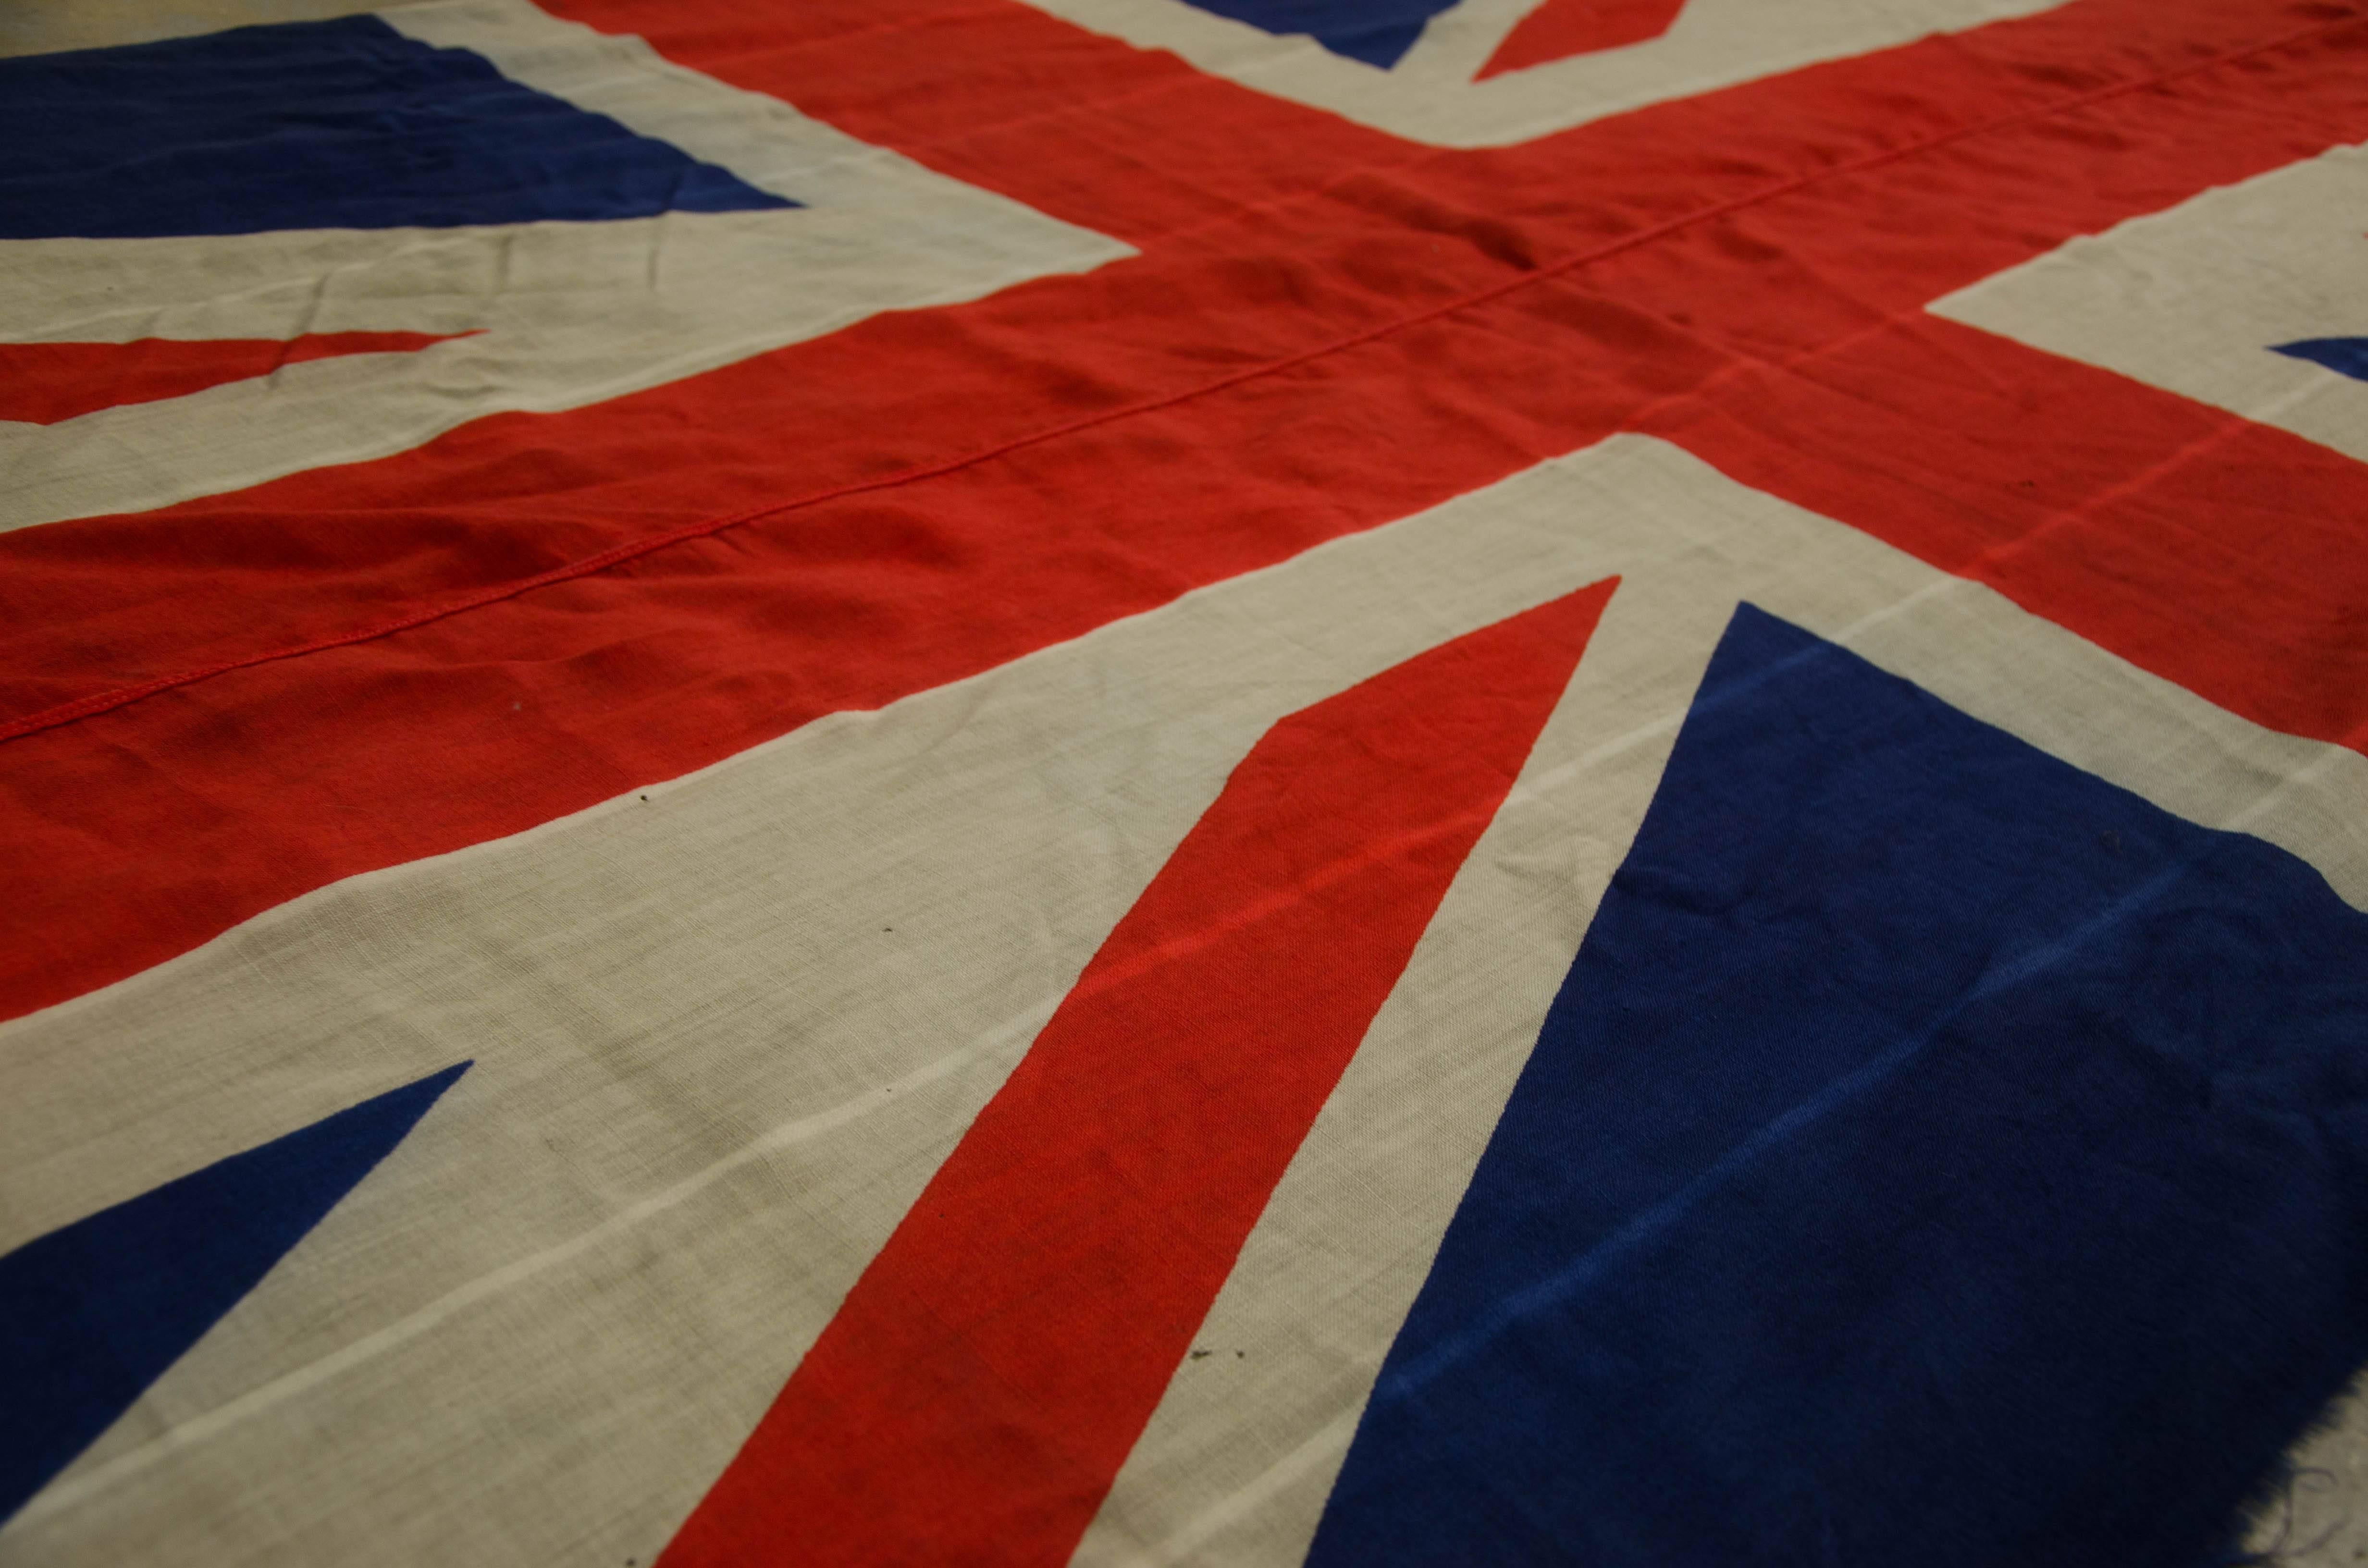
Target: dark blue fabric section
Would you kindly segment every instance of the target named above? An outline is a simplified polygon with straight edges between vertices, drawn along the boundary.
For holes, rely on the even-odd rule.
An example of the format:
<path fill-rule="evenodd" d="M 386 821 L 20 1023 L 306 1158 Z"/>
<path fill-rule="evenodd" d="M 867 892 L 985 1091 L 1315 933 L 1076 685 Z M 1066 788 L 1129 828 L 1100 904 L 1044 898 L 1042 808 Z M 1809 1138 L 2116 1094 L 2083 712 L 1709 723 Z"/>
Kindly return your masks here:
<path fill-rule="evenodd" d="M 224 1314 L 399 1142 L 469 1063 L 464 1062 L 49 1233 L 0 1258 L 0 1519 L 6 1518 L 104 1431 L 144 1390 Z"/>
<path fill-rule="evenodd" d="M 1309 1558 L 1315 1564 L 1531 1562 L 1974 1568 L 2194 1564 L 2218 1552 L 2247 1494 L 2368 1353 L 2368 923 L 2300 861 L 2255 839 L 2196 828 L 1788 625 L 1744 606 L 1717 650 L 1633 850 L 1612 882 L 1374 1390 Z"/>
<path fill-rule="evenodd" d="M 1199 8 L 1280 35 L 1308 34 L 1329 51 L 1384 69 L 1394 66 L 1418 39 L 1429 18 L 1450 9 L 1458 0 L 1189 0 Z"/>
<path fill-rule="evenodd" d="M 2311 361 L 2352 378 L 2368 381 L 2368 337 L 2331 337 L 2299 341 L 2272 347 L 2274 352 Z"/>
<path fill-rule="evenodd" d="M 0 60 L 0 238 L 163 236 L 332 228 L 427 227 L 643 217 L 672 210 L 707 212 L 797 206 L 603 117 L 511 82 L 476 53 L 423 45 L 365 16 L 328 21 L 265 26 L 134 46 Z"/>

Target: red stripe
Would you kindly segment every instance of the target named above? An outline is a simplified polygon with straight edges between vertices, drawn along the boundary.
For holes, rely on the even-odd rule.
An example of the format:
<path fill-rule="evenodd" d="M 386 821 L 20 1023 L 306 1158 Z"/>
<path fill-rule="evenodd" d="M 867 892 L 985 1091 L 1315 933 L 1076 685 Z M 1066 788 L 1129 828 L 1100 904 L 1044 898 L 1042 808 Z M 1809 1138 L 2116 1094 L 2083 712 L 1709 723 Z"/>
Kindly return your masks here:
<path fill-rule="evenodd" d="M 578 6 L 606 26 L 635 26 L 724 80 L 823 108 L 849 130 L 1067 218 L 1159 247 L 1143 258 L 941 312 L 894 314 L 701 378 L 562 415 L 497 415 L 384 462 L 326 470 L 175 508 L 0 535 L 0 715 L 22 715 L 375 630 L 659 535 L 858 483 L 911 474 L 1100 411 L 1207 383 L 1211 369 L 1271 362 L 1626 237 L 1793 187 L 1796 179 L 2064 104 L 2073 94 L 2196 68 L 2216 50 L 2257 48 L 2307 12 L 2228 0 L 2191 7 L 2175 37 L 2140 0 L 2085 0 L 2048 16 L 1659 107 L 1519 149 L 1432 155 L 1085 34 L 1007 0 L 962 10 L 967 87 L 947 87 L 904 34 L 940 24 L 923 1 L 753 7 L 738 29 L 699 8 L 632 3 Z M 1936 203 L 1907 180 L 1839 215 L 1819 213 L 1810 242 L 1884 251 L 1839 262 L 1836 277 L 1936 294 L 2063 237 L 2149 208 L 2112 176 L 2151 163 L 2183 194 L 2289 157 L 2280 133 L 2336 118 L 2317 144 L 2364 133 L 2354 73 L 2289 84 L 2271 116 L 2218 100 L 2198 107 L 2196 138 L 2158 103 L 2097 145 L 2021 136 Z M 1722 287 L 1723 308 L 1781 321 L 1794 301 L 1750 277 Z M 762 25 L 817 27 L 834 16 L 850 35 L 832 46 L 761 47 Z M 1593 401 L 1577 420 L 1549 415 L 1541 452 L 1562 452 L 1599 433 Z M 1193 200 L 1139 213 L 1144 188 L 1196 192 Z M 2158 160 L 2112 136 L 2167 143 Z"/>
<path fill-rule="evenodd" d="M 50 425 L 102 409 L 186 395 L 219 385 L 268 375 L 283 365 L 364 353 L 412 353 L 447 338 L 404 331 L 304 335 L 293 339 L 184 340 L 146 338 L 125 343 L 0 343 L 0 420 Z"/>
<path fill-rule="evenodd" d="M 1945 570 L 1989 584 L 2032 611 L 2068 628 L 2108 628 L 2113 652 L 2225 707 L 2281 730 L 2368 750 L 2368 646 L 2360 618 L 2368 599 L 2368 466 L 2302 438 L 1944 319 L 1920 315 L 1793 366 L 1740 371 L 1646 424 L 1741 481 L 1861 528 Z"/>
<path fill-rule="evenodd" d="M 1681 11 L 1686 0 L 1545 0 L 1513 27 L 1475 76 L 1477 80 L 1567 58 L 1646 41 L 1666 33 Z"/>
<path fill-rule="evenodd" d="M 734 85 L 780 97 L 859 138 L 894 149 L 944 173 L 1147 249 L 1186 232 L 1321 189 L 1348 173 L 1420 160 L 1427 150 L 1331 115 L 1203 74 L 1167 51 L 1141 51 L 1008 0 L 948 6 L 943 0 L 803 0 L 792 8 L 770 0 L 557 0 L 551 10 L 606 32 L 638 34 L 668 57 Z"/>
<path fill-rule="evenodd" d="M 734 1460 L 659 1560 L 664 1568 L 803 1562 L 1065 1562 L 1166 1387 L 1262 1209 L 1554 709 L 1612 589 L 1608 581 L 1442 645 L 1275 724 L 1087 966 L 1076 985 L 887 1242 Z"/>
<path fill-rule="evenodd" d="M 2175 38 L 2137 0 L 2085 0 L 2045 17 L 1697 100 L 1529 147 L 1361 176 L 1084 278 L 1051 279 L 954 311 L 895 314 L 767 359 L 572 415 L 483 420 L 404 459 L 323 472 L 166 514 L 26 530 L 0 540 L 0 660 L 24 711 L 125 687 L 332 632 L 323 650 L 173 689 L 0 747 L 0 882 L 12 888 L 0 1014 L 24 1011 L 148 967 L 273 904 L 340 877 L 496 836 L 718 759 L 829 711 L 870 707 L 982 669 L 1349 531 L 1385 522 L 1669 409 L 1725 366 L 1814 355 L 2058 240 L 2368 132 L 2361 28 L 2265 51 L 2260 37 L 2294 17 L 2268 7 L 2198 6 Z M 2119 567 L 2033 520 L 2021 580 L 2050 585 L 2075 631 L 2172 670 L 2182 620 L 2229 650 L 2216 700 L 2276 723 L 2303 686 L 2279 619 L 2249 613 L 2205 557 L 2173 550 L 2138 608 L 2089 579 Z M 2133 486 L 2131 506 L 2099 516 L 2145 540 L 2215 529 L 2241 472 L 2153 446 L 2170 426 L 2138 420 L 2133 443 L 2066 442 L 2065 424 L 2000 433 L 2002 462 L 2039 443 L 2085 487 Z M 2362 529 L 2358 470 L 2318 454 L 2321 514 L 2254 517 L 2260 566 L 2361 598 L 2368 555 L 2282 549 L 2284 529 Z M 802 491 L 886 478 L 893 485 L 573 576 L 569 562 Z M 2070 114 L 2031 116 L 2073 76 L 2094 96 L 2099 40 L 2129 70 L 2134 36 L 2190 72 L 2169 88 L 2123 86 Z M 333 639 L 380 627 L 556 567 L 555 585 L 367 642 Z M 1520 277 L 1587 235 L 1592 262 L 1442 319 L 1441 298 Z M 2311 699 L 2315 735 L 2357 737 L 2367 688 Z M 1964 494 L 2015 519 L 2011 461 Z M 1028 446 L 1031 433 L 1140 402 L 1162 406 Z M 1309 347 L 1429 312 L 1427 321 L 1310 360 Z M 2197 62 L 2190 45 L 2240 40 L 2254 28 L 2244 65 Z M 1298 365 L 1176 402 L 1177 392 L 1296 355 Z M 1844 441 L 1803 449 L 1847 470 L 1865 460 Z M 2025 117 L 1976 134 L 1977 111 Z M 1771 147 L 1824 173 L 1771 167 Z"/>

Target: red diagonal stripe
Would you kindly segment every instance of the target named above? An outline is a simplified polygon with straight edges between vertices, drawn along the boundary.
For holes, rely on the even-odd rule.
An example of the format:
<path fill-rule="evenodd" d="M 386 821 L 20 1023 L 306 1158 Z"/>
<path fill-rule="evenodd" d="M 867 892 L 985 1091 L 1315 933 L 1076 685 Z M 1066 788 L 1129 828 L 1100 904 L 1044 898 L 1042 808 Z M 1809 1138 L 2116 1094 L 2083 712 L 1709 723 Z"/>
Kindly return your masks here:
<path fill-rule="evenodd" d="M 2305 438 L 1936 316 L 1918 315 L 1787 367 L 1764 366 L 1725 377 L 1640 425 L 1686 447 L 1737 480 L 1862 529 L 1943 570 L 1989 585 L 2032 611 L 2091 637 L 2137 665 L 2271 727 L 2368 750 L 2368 651 L 2358 632 L 2367 580 L 2361 518 L 2368 515 L 2368 468 Z"/>
<path fill-rule="evenodd" d="M 290 340 L 256 339 L 191 340 L 147 338 L 123 343 L 57 342 L 0 344 L 0 420 L 50 425 L 109 407 L 163 400 L 268 374 L 286 364 L 364 353 L 412 353 L 446 339 L 444 335 L 403 332 L 353 332 L 303 335 Z"/>
<path fill-rule="evenodd" d="M 1564 687 L 1614 585 L 1610 580 L 1447 643 L 1281 722 L 1261 740 L 1095 957 L 1026 1057 L 928 1187 L 732 1464 L 659 1561 L 665 1568 L 753 1563 L 1064 1562 L 1148 1418 L 1262 1209 L 1475 841 L 1500 804 Z"/>
<path fill-rule="evenodd" d="M 1547 0 L 1515 25 L 1474 78 L 1480 79 L 1570 57 L 1647 41 L 1667 31 L 1681 11 L 1686 0 Z"/>
<path fill-rule="evenodd" d="M 1384 524 L 1630 426 L 1664 430 L 1671 405 L 1737 357 L 1790 363 L 2081 233 L 2368 134 L 2368 28 L 2308 22 L 2324 7 L 2198 0 L 2165 32 L 2151 0 L 2077 0 L 2056 11 L 1619 117 L 1525 147 L 1433 157 L 1168 238 L 1144 256 L 932 312 L 897 312 L 732 368 L 567 414 L 494 415 L 400 457 L 295 475 L 233 496 L 0 535 L 0 714 L 85 715 L 8 744 L 0 778 L 0 880 L 17 897 L 0 963 L 0 1015 L 15 1015 L 123 977 L 329 881 L 520 830 L 769 739 L 830 711 L 883 706 L 1357 529 Z M 2230 597 L 2228 578 L 2181 545 L 2160 555 L 2146 606 L 2113 598 L 2113 551 L 2185 536 L 2226 538 L 2225 498 L 2255 483 L 2258 455 L 2309 471 L 2304 506 L 2247 510 L 2251 582 L 2340 606 L 2368 585 L 2368 466 L 2295 439 L 2163 449 L 2171 424 L 2064 415 L 2046 378 L 2095 379 L 2065 361 L 2025 357 L 2050 419 L 1959 431 L 1998 460 L 1962 477 L 1963 506 L 2024 529 L 2015 596 L 2091 641 L 2180 681 L 2212 668 L 2211 699 L 2258 721 L 2368 749 L 2368 686 L 2314 694 L 2301 723 L 2288 619 Z M 642 0 L 602 0 L 605 22 L 640 27 L 697 67 L 801 103 L 841 91 L 848 58 L 871 59 L 871 97 L 835 111 L 853 131 L 1084 222 L 1122 191 L 1112 148 L 1186 145 L 1196 188 L 1254 148 L 1305 153 L 1324 139 L 1235 113 L 1256 96 L 1211 80 L 1021 119 L 1080 79 L 1053 62 L 1129 53 L 1007 0 L 973 0 L 945 25 L 1006 17 L 1021 39 L 965 66 L 988 136 L 897 142 L 901 118 L 949 116 L 931 82 L 882 85 L 910 52 L 869 32 L 831 50 L 772 48 L 780 6 L 721 0 L 731 28 Z M 2064 493 L 2129 490 L 2086 540 L 2021 504 L 2025 461 L 2044 451 Z M 1765 454 L 1776 468 L 1913 460 L 1892 432 L 1852 444 L 1845 398 L 1825 439 Z M 912 10 L 928 0 L 814 0 L 800 26 Z M 1921 502 L 1881 512 L 1884 537 L 1935 561 Z M 1437 302 L 1519 276 L 1534 284 L 1443 320 Z M 798 508 L 711 540 L 696 530 L 786 500 Z M 2349 551 L 2287 546 L 2302 525 L 2354 540 Z M 1380 322 L 1399 324 L 1347 352 L 1308 354 Z M 1293 365 L 1206 392 L 1222 371 Z M 2066 440 L 2086 420 L 2133 438 Z M 2121 401 L 2170 400 L 2132 382 Z"/>

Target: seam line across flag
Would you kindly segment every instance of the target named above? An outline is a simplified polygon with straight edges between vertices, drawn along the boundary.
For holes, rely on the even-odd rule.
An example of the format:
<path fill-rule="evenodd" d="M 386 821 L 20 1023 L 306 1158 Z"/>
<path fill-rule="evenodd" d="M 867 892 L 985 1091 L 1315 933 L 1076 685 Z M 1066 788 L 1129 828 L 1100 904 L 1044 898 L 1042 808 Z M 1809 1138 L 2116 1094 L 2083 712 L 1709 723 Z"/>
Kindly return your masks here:
<path fill-rule="evenodd" d="M 1 744 L 121 709 L 163 693 L 243 670 L 375 641 L 576 579 L 746 524 L 849 497 L 890 490 L 949 474 L 1032 446 L 1177 405 L 1344 352 L 1415 326 L 1485 304 L 1678 233 L 1834 179 L 1855 175 L 2004 129 L 2061 115 L 2309 42 L 2368 20 L 2356 6 L 2340 17 L 2182 65 L 1977 122 L 1800 175 L 1645 228 L 1506 279 L 1293 354 L 1250 366 L 1187 388 L 1085 415 L 976 450 L 875 479 L 858 481 L 632 540 L 542 572 L 404 614 L 374 625 L 108 689 L 0 724 Z"/>

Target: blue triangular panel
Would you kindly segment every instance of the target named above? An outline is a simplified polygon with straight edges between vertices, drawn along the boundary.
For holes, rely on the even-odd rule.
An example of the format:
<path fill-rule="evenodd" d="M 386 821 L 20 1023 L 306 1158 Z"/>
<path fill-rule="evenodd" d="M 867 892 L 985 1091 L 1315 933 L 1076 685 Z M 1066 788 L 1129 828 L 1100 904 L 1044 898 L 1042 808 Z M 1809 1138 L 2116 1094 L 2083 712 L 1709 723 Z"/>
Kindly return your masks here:
<path fill-rule="evenodd" d="M 59 1229 L 0 1258 L 0 1514 L 5 1519 L 105 1430 L 144 1390 L 237 1302 L 395 1146 L 469 1064 L 462 1062 Z"/>
<path fill-rule="evenodd" d="M 1938 1568 L 2194 1564 L 2213 1558 L 2248 1491 L 2368 1353 L 2368 921 L 2283 851 L 2180 821 L 1748 606 L 1717 650 L 1633 849 L 1610 888 L 1373 1392 L 1315 1542 L 1313 1563 L 1802 1564 Z"/>
<path fill-rule="evenodd" d="M 1394 66 L 1418 40 L 1427 24 L 1427 19 L 1415 19 L 1386 26 L 1314 33 L 1317 42 L 1331 52 L 1386 70 Z"/>
<path fill-rule="evenodd" d="M 2368 337 L 2352 336 L 2304 340 L 2271 347 L 2274 352 L 2313 362 L 2355 379 L 2368 381 Z"/>
<path fill-rule="evenodd" d="M 166 236 L 334 228 L 368 229 L 647 217 L 669 210 L 712 212 L 797 206 L 614 121 L 510 81 L 473 52 L 430 47 L 370 16 L 326 21 L 263 26 L 134 46 L 0 60 L 0 238 Z"/>
<path fill-rule="evenodd" d="M 1308 35 L 1331 52 L 1386 70 L 1395 65 L 1420 37 L 1429 18 L 1451 8 L 1459 0 L 1189 0 L 1199 8 L 1250 25 L 1276 35 Z"/>

